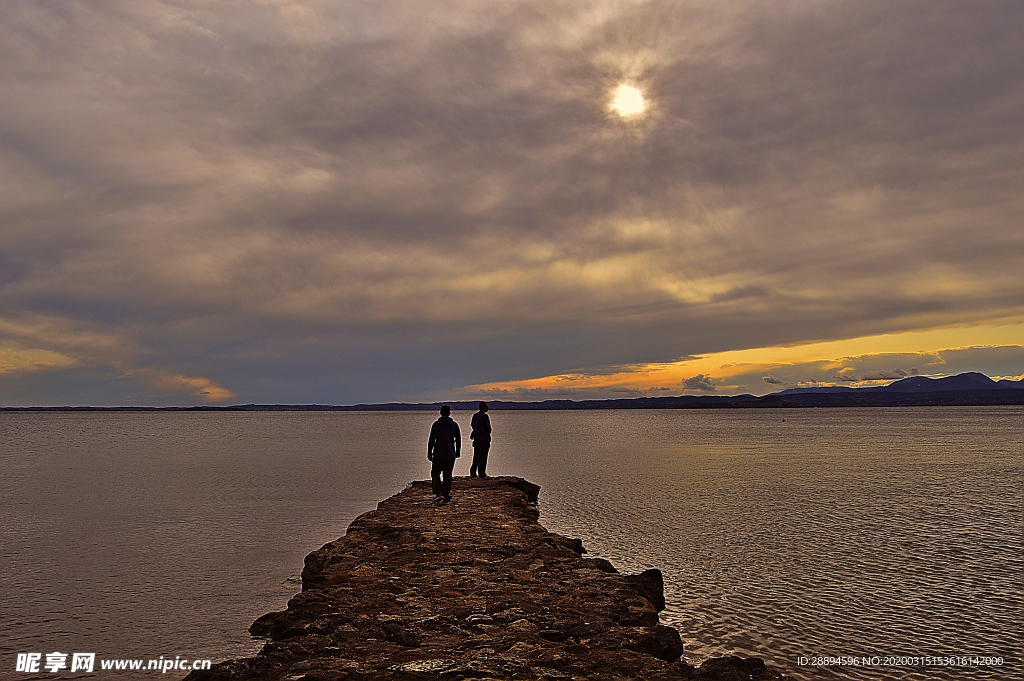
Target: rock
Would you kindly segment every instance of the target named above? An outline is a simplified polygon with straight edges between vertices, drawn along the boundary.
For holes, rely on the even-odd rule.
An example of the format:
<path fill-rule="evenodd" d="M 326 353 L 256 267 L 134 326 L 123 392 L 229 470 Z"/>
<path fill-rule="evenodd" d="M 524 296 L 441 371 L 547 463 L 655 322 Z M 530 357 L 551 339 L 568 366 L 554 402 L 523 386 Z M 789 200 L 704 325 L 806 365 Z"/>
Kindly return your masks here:
<path fill-rule="evenodd" d="M 263 637 L 270 636 L 275 622 L 278 618 L 284 615 L 285 611 L 267 613 L 255 620 L 248 630 L 251 635 L 259 637 Z"/>
<path fill-rule="evenodd" d="M 634 585 L 638 592 L 652 604 L 658 613 L 665 609 L 666 604 L 664 596 L 664 585 L 663 576 L 660 570 L 656 569 L 649 569 L 637 575 L 630 575 L 626 577 L 627 581 Z"/>
<path fill-rule="evenodd" d="M 658 612 L 665 608 L 662 573 L 658 570 L 623 576 L 605 559 L 584 557 L 583 542 L 546 531 L 537 521 L 538 486 L 518 478 L 504 477 L 482 480 L 456 479 L 452 504 L 433 505 L 429 482 L 416 482 L 351 523 L 345 536 L 307 555 L 302 573 L 302 591 L 292 598 L 284 611 L 268 613 L 254 621 L 249 632 L 271 639 L 255 657 L 219 663 L 209 670 L 190 672 L 187 681 L 304 679 L 309 681 L 447 679 L 588 679 L 593 681 L 695 679 L 714 681 L 785 678 L 759 660 L 729 658 L 707 661 L 697 669 L 681 659 L 683 645 L 677 629 L 660 625 Z"/>
<path fill-rule="evenodd" d="M 751 679 L 772 678 L 764 676 L 769 669 L 762 660 L 754 658 L 745 659 L 735 656 L 721 658 L 717 658 L 706 661 L 700 668 L 694 677 L 695 680 L 706 681 L 746 681 Z"/>

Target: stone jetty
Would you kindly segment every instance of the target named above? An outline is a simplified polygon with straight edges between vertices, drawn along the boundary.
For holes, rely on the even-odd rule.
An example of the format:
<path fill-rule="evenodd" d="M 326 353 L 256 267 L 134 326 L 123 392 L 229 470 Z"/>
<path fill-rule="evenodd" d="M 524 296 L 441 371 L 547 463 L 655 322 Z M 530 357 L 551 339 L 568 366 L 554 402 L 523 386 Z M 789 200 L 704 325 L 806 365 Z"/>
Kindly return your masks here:
<path fill-rule="evenodd" d="M 608 560 L 587 557 L 581 541 L 549 532 L 538 523 L 538 486 L 515 476 L 476 480 L 456 478 L 452 504 L 434 505 L 428 481 L 416 482 L 351 523 L 345 536 L 306 556 L 301 592 L 289 601 L 285 610 L 266 614 L 255 621 L 249 632 L 270 639 L 255 657 L 221 662 L 210 670 L 191 672 L 185 681 L 259 680 L 266 681 L 537 679 L 588 681 L 698 679 L 705 681 L 786 679 L 758 658 L 715 658 L 695 667 L 682 660 L 683 647 L 678 630 L 659 624 L 659 612 L 665 606 L 661 571 L 654 569 L 635 575 L 620 574 Z"/>

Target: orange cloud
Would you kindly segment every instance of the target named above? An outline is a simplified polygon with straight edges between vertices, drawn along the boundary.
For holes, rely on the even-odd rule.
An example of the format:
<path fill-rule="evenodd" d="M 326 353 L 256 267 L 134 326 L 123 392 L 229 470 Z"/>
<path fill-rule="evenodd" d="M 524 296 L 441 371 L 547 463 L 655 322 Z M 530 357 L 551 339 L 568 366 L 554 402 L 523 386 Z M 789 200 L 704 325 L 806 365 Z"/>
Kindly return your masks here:
<path fill-rule="evenodd" d="M 460 391 L 464 397 L 488 396 L 494 399 L 545 399 L 557 396 L 573 399 L 596 399 L 622 396 L 626 392 L 649 395 L 663 394 L 664 389 L 653 386 L 671 386 L 674 394 L 715 392 L 719 394 L 766 393 L 797 385 L 870 385 L 889 382 L 911 375 L 949 375 L 966 371 L 979 371 L 994 378 L 1015 377 L 1024 365 L 1024 350 L 1017 340 L 1024 336 L 1024 323 L 999 326 L 961 327 L 859 338 L 786 347 L 771 347 L 684 357 L 677 362 L 610 367 L 517 381 L 467 386 Z"/>
<path fill-rule="evenodd" d="M 0 350 L 0 375 L 12 375 L 66 368 L 77 364 L 76 360 L 63 354 L 48 350 L 39 349 L 17 350 L 6 348 Z"/>
<path fill-rule="evenodd" d="M 177 374 L 158 369 L 148 368 L 139 371 L 147 376 L 156 389 L 165 391 L 190 395 L 198 398 L 206 403 L 224 402 L 238 395 L 234 392 L 221 386 L 212 380 L 204 377 L 192 377 L 181 374 Z"/>

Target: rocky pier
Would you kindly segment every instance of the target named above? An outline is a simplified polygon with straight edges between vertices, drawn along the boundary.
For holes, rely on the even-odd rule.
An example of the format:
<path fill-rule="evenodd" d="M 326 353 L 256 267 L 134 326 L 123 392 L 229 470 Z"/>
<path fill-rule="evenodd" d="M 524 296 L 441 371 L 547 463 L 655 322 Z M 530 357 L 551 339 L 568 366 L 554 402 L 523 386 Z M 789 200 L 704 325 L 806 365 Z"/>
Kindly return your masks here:
<path fill-rule="evenodd" d="M 678 630 L 660 624 L 658 612 L 665 607 L 662 576 L 655 568 L 636 575 L 620 574 L 608 560 L 586 557 L 582 542 L 547 531 L 538 522 L 537 498 L 540 487 L 515 476 L 475 480 L 456 478 L 452 504 L 434 505 L 428 481 L 416 482 L 351 523 L 345 536 L 306 556 L 301 592 L 289 601 L 286 610 L 260 616 L 249 631 L 270 639 L 255 657 L 223 662 L 206 671 L 189 673 L 185 681 L 259 680 L 266 681 L 529 679 L 608 681 L 622 679 L 779 680 L 788 678 L 756 658 L 720 657 L 694 667 L 682 659 L 683 647 Z"/>

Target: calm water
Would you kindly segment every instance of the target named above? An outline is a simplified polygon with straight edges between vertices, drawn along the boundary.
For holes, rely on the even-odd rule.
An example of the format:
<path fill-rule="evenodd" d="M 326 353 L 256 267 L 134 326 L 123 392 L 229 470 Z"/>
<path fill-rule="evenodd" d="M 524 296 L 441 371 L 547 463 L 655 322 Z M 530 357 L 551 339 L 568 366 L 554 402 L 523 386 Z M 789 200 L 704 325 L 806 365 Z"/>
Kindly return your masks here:
<path fill-rule="evenodd" d="M 680 629 L 691 661 L 725 653 L 758 654 L 800 679 L 1021 679 L 1023 577 L 1021 492 L 1024 488 L 1024 408 L 965 408 L 688 411 L 492 412 L 494 436 L 489 473 L 519 475 L 541 485 L 541 522 L 553 531 L 582 538 L 591 555 L 609 558 L 625 572 L 658 567 L 666 574 L 667 620 Z M 29 678 L 14 672 L 16 652 L 93 651 L 100 657 L 181 657 L 222 659 L 254 653 L 261 644 L 245 633 L 253 618 L 281 607 L 295 591 L 304 554 L 343 534 L 350 520 L 428 472 L 424 449 L 432 413 L 4 413 L 0 414 L 2 561 L 0 572 L 0 678 Z M 814 668 L 797 664 L 800 656 L 1002 656 L 1003 666 Z M 468 431 L 469 412 L 453 414 Z M 455 472 L 466 474 L 466 457 Z"/>

